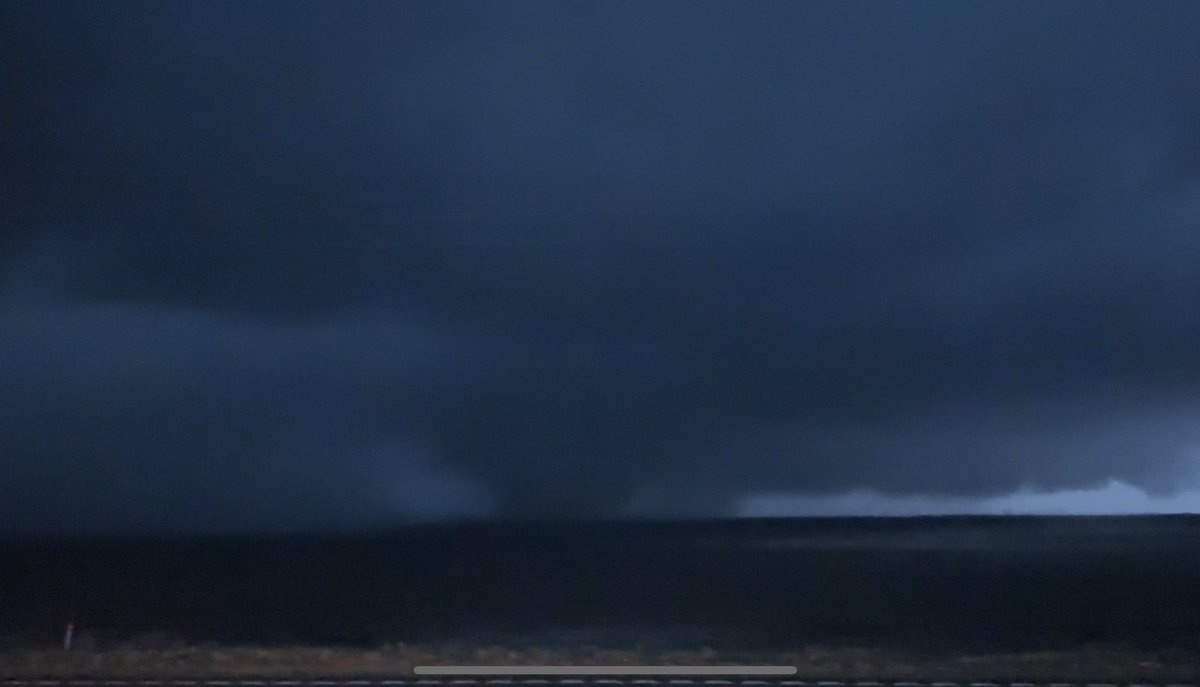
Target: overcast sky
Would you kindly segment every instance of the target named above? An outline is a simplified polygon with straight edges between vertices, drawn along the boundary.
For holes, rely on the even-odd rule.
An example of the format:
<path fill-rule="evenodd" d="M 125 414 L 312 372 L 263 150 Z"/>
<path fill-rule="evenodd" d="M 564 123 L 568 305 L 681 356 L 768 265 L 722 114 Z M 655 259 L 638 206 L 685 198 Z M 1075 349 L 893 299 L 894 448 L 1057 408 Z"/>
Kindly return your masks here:
<path fill-rule="evenodd" d="M 287 2 L 0 2 L 0 522 L 12 532 L 311 528 L 469 515 L 530 517 L 887 511 L 893 503 L 950 503 L 985 512 L 1011 495 L 1090 493 L 1089 512 L 1127 512 L 1134 501 L 1197 504 L 1179 495 L 1200 485 L 1200 4 L 1193 2 Z"/>

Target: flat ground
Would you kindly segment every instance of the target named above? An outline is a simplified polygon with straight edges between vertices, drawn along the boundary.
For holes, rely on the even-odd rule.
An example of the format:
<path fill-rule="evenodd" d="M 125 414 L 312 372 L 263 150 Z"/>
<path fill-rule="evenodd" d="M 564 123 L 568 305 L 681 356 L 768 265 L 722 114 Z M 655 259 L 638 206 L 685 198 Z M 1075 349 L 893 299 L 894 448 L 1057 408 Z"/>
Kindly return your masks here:
<path fill-rule="evenodd" d="M 1200 517 L 1139 518 L 944 518 L 769 520 L 669 523 L 469 524 L 426 526 L 356 537 L 153 539 L 0 542 L 0 673 L 31 675 L 404 675 L 416 663 L 781 663 L 798 665 L 808 677 L 924 679 L 1194 680 L 1200 673 Z M 77 627 L 73 652 L 56 649 L 68 621 Z"/>
<path fill-rule="evenodd" d="M 797 665 L 800 679 L 855 680 L 966 680 L 1059 682 L 1193 682 L 1200 673 L 1200 648 L 1148 651 L 1125 646 L 1091 645 L 1075 651 L 1013 653 L 985 655 L 943 656 L 871 649 L 812 648 L 792 653 L 723 655 L 711 650 L 646 654 L 633 651 L 583 649 L 570 653 L 547 650 L 509 650 L 497 647 L 488 648 L 395 646 L 373 649 L 333 649 L 316 647 L 135 650 L 131 649 L 100 651 L 25 650 L 0 654 L 0 676 L 9 677 L 54 678 L 219 677 L 296 678 L 407 677 L 414 665 L 459 664 L 492 665 L 644 665 L 649 664 L 702 665 Z"/>

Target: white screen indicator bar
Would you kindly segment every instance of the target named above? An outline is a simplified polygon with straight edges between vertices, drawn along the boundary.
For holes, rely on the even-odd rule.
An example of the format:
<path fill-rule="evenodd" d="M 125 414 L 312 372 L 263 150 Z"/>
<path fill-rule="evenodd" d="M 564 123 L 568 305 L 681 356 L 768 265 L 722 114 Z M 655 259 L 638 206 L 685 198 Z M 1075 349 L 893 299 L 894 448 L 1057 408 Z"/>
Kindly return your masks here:
<path fill-rule="evenodd" d="M 645 665 L 579 666 L 495 666 L 474 665 L 470 666 L 414 666 L 414 674 L 424 676 L 561 676 L 565 675 L 576 676 L 716 676 L 720 675 L 741 676 L 791 676 L 797 673 L 796 666 L 776 666 L 758 665 L 738 666 L 734 665 L 704 666 Z"/>

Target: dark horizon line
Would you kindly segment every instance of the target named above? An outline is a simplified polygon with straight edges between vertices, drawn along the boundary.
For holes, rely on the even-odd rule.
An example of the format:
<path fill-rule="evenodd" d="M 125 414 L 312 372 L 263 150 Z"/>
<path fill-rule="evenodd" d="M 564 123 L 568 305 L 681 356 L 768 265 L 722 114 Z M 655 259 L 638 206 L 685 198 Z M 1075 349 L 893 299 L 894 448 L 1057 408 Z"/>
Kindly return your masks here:
<path fill-rule="evenodd" d="M 116 532 L 0 532 L 0 544 L 41 542 L 172 541 L 198 541 L 211 540 L 234 541 L 283 541 L 302 538 L 313 540 L 336 539 L 348 540 L 361 539 L 369 540 L 404 534 L 453 529 L 562 528 L 649 527 L 653 528 L 752 527 L 756 525 L 780 525 L 790 523 L 860 523 L 870 521 L 913 522 L 1018 521 L 1115 520 L 1136 521 L 1165 520 L 1200 521 L 1200 513 L 1181 512 L 1175 513 L 1101 514 L 1051 514 L 1029 513 L 995 514 L 832 515 L 663 518 L 604 517 L 600 518 L 461 518 L 338 527 L 300 529 L 149 530 Z"/>

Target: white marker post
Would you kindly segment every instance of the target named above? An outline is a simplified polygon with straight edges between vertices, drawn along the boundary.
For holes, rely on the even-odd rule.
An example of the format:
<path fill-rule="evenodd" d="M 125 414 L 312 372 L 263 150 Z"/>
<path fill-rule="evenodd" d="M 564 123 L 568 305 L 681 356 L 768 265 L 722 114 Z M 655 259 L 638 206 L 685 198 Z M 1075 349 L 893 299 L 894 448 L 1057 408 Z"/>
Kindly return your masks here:
<path fill-rule="evenodd" d="M 68 623 L 65 630 L 63 644 L 64 650 L 70 650 L 72 645 L 74 627 L 73 623 Z"/>

